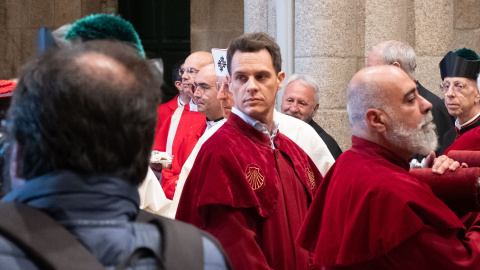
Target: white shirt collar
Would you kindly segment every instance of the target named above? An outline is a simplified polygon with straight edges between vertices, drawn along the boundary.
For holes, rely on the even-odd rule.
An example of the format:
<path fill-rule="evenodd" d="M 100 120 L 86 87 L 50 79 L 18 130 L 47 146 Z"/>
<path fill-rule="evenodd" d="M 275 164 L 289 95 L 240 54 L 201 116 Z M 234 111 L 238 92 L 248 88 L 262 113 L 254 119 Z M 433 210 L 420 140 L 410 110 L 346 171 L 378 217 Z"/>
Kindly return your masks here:
<path fill-rule="evenodd" d="M 198 112 L 198 108 L 196 104 L 194 103 L 192 99 L 191 99 L 189 103 L 190 112 L 191 111 Z"/>
<path fill-rule="evenodd" d="M 238 116 L 247 123 L 253 127 L 257 130 L 269 136 L 270 137 L 271 145 L 272 149 L 275 149 L 273 141 L 273 139 L 276 135 L 278 132 L 278 126 L 277 122 L 273 119 L 273 127 L 271 136 L 270 134 L 269 134 L 267 125 L 253 118 L 234 107 L 233 106 L 231 112 Z"/>
<path fill-rule="evenodd" d="M 177 101 L 178 107 L 184 106 L 185 104 L 181 99 L 179 95 L 177 98 Z"/>
<path fill-rule="evenodd" d="M 221 123 L 223 123 L 227 120 L 224 118 L 221 119 L 216 121 L 211 120 L 207 120 L 206 122 L 207 126 L 206 125 L 206 130 L 208 130 L 214 126 Z"/>
<path fill-rule="evenodd" d="M 461 130 L 461 128 L 469 124 L 475 120 L 480 116 L 480 113 L 479 113 L 476 115 L 468 121 L 463 124 L 459 124 L 459 119 L 457 118 L 455 122 L 455 127 L 456 125 L 457 129 Z"/>

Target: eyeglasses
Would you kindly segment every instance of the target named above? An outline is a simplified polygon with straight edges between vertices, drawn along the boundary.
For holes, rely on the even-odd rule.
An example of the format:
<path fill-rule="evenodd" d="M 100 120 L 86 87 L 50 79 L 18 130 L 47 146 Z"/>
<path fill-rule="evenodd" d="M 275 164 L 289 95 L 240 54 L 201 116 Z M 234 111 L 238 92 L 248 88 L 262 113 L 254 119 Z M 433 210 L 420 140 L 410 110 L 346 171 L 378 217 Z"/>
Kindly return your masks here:
<path fill-rule="evenodd" d="M 223 89 L 224 93 L 228 95 L 230 93 L 229 88 L 229 87 L 228 83 L 220 82 L 217 81 L 216 83 L 216 87 L 217 91 L 219 91 Z"/>
<path fill-rule="evenodd" d="M 194 83 L 193 85 L 195 88 L 195 94 L 198 90 L 199 93 L 203 95 L 208 90 L 212 88 L 211 86 L 205 83 L 201 83 L 201 84 Z"/>
<path fill-rule="evenodd" d="M 184 69 L 184 68 L 179 69 L 179 75 L 181 76 L 186 72 L 191 75 L 195 74 L 199 72 L 199 70 L 189 67 L 191 68 L 188 68 Z"/>
<path fill-rule="evenodd" d="M 455 82 L 451 85 L 453 85 L 453 88 L 454 92 L 458 92 L 460 93 L 465 89 L 468 84 L 466 84 L 459 82 Z M 444 94 L 448 94 L 447 93 L 450 88 L 451 84 L 448 82 L 442 82 L 440 85 L 440 89 L 442 90 Z"/>

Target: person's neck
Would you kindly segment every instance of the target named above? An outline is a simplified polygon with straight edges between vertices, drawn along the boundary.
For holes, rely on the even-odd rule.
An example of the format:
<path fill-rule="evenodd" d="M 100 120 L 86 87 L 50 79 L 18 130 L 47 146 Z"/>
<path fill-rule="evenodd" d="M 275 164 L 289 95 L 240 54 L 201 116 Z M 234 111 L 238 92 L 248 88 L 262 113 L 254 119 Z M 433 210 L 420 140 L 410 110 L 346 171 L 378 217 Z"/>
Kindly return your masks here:
<path fill-rule="evenodd" d="M 472 109 L 468 114 L 458 115 L 458 120 L 460 125 L 462 125 L 471 120 L 478 114 L 480 113 L 480 105 L 475 105 Z"/>
<path fill-rule="evenodd" d="M 410 151 L 390 142 L 390 141 L 385 139 L 384 134 L 380 133 L 372 133 L 374 134 L 370 134 L 363 136 L 357 136 L 365 139 L 375 143 L 394 153 L 403 160 L 407 162 L 414 153 L 411 153 Z"/>
<path fill-rule="evenodd" d="M 184 94 L 180 93 L 179 96 L 180 100 L 185 104 L 189 103 L 190 101 L 190 97 L 186 94 Z"/>

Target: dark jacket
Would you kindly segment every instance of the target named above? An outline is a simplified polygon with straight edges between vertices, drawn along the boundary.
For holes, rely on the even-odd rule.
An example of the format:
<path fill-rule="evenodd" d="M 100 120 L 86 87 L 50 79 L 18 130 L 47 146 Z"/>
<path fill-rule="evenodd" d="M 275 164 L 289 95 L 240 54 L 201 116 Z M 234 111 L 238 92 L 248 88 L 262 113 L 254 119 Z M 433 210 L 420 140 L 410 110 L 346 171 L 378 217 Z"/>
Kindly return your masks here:
<path fill-rule="evenodd" d="M 139 210 L 139 198 L 137 187 L 121 179 L 109 176 L 99 175 L 83 177 L 71 172 L 62 171 L 45 175 L 25 182 L 25 184 L 6 195 L 3 201 L 16 201 L 39 209 L 48 214 L 71 233 L 105 266 L 114 266 L 127 257 L 139 246 L 147 246 L 157 253 L 160 246 L 161 237 L 155 225 L 134 222 Z M 5 269 L 38 269 L 29 260 L 21 250 L 8 240 L 0 235 L 0 265 Z M 209 265 L 213 269 L 225 269 L 220 267 L 223 261 L 216 248 L 212 245 L 206 247 L 204 240 L 204 252 L 205 270 Z M 153 259 L 144 259 L 141 269 L 156 269 Z"/>
<path fill-rule="evenodd" d="M 311 126 L 312 126 L 321 138 L 324 141 L 335 160 L 342 154 L 342 151 L 335 140 L 327 133 L 312 119 L 307 123 Z"/>

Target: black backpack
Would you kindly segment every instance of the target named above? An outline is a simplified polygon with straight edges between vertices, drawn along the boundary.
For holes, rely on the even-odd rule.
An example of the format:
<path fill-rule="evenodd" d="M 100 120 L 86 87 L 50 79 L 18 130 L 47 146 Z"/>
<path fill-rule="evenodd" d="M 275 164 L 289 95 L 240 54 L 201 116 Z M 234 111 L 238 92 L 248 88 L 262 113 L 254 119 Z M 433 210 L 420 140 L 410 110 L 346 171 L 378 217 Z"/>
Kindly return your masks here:
<path fill-rule="evenodd" d="M 0 234 L 22 249 L 35 265 L 40 269 L 100 270 L 106 268 L 69 232 L 48 215 L 39 210 L 21 203 L 9 202 L 0 203 Z M 124 269 L 130 267 L 139 259 L 146 257 L 153 257 L 157 263 L 157 269 L 193 269 L 204 269 L 202 236 L 213 242 L 222 253 L 228 270 L 232 268 L 218 240 L 209 234 L 191 225 L 149 213 L 141 210 L 136 221 L 154 224 L 158 227 L 162 239 L 160 249 L 163 254 L 156 254 L 150 249 L 143 247 L 139 247 L 127 258 L 118 265 L 115 269 Z"/>

